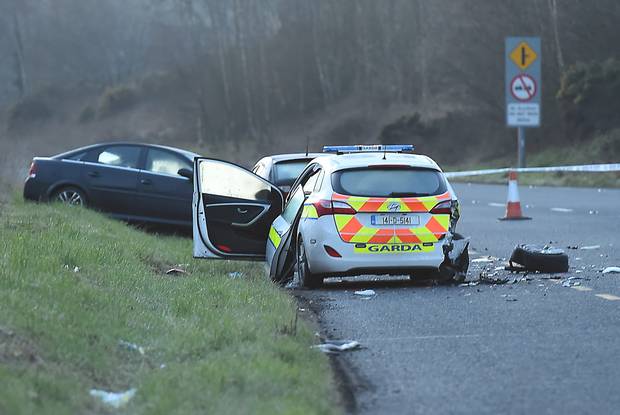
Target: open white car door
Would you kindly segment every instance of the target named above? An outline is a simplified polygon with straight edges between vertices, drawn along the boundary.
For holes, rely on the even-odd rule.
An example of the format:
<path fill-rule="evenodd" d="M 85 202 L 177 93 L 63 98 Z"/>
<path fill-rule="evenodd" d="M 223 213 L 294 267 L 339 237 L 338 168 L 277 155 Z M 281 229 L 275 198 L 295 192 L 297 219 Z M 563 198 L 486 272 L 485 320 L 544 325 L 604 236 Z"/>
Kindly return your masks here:
<path fill-rule="evenodd" d="M 194 161 L 193 228 L 193 255 L 197 258 L 264 260 L 266 245 L 272 222 L 283 211 L 283 193 L 274 185 L 244 168 L 232 163 L 214 159 L 197 157 Z"/>

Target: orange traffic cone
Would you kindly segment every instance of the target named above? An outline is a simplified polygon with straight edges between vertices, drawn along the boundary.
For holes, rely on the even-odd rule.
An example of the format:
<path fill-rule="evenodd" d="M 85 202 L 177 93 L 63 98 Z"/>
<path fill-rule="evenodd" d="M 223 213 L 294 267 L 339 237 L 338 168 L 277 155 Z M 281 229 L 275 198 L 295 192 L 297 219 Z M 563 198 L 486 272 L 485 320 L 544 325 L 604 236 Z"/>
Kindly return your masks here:
<path fill-rule="evenodd" d="M 510 171 L 508 177 L 508 195 L 507 199 L 506 212 L 504 217 L 499 220 L 527 220 L 532 218 L 523 216 L 521 208 L 519 195 L 518 190 L 517 175 L 517 171 Z"/>

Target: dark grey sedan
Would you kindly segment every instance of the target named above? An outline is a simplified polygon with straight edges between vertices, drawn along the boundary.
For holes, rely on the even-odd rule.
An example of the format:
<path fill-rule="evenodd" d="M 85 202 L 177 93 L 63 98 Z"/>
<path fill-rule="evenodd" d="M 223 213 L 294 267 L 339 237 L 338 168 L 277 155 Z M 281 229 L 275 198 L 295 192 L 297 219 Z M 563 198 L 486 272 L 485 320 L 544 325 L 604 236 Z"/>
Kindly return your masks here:
<path fill-rule="evenodd" d="M 34 157 L 24 187 L 24 198 L 29 200 L 44 201 L 58 201 L 74 205 L 82 205 L 95 208 L 117 218 L 130 221 L 174 225 L 185 227 L 192 227 L 192 210 L 191 203 L 193 191 L 192 177 L 193 159 L 197 154 L 177 148 L 155 145 L 124 142 L 115 142 L 92 145 L 49 157 Z"/>

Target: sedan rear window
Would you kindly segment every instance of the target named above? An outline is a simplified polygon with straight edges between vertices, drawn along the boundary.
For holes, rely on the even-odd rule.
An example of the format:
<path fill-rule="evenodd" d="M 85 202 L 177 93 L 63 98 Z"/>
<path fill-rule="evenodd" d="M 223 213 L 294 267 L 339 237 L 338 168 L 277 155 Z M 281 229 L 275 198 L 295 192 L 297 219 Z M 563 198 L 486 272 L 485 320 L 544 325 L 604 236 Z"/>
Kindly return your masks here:
<path fill-rule="evenodd" d="M 436 195 L 447 192 L 446 182 L 441 172 L 431 169 L 409 168 L 363 168 L 337 171 L 332 174 L 332 185 L 335 191 L 341 194 L 355 196 L 378 197 L 416 197 Z"/>
<path fill-rule="evenodd" d="M 304 169 L 308 164 L 310 160 L 304 159 L 300 160 L 296 160 L 286 161 L 279 162 L 274 165 L 275 171 L 274 177 L 275 179 L 275 183 L 277 186 L 288 185 L 292 185 L 299 175 Z"/>

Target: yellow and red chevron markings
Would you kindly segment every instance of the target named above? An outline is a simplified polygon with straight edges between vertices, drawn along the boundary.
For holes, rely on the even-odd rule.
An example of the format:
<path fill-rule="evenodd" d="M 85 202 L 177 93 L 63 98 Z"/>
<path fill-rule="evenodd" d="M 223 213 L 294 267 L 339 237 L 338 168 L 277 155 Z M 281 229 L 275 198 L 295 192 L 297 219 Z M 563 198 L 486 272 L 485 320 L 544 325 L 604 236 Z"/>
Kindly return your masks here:
<path fill-rule="evenodd" d="M 448 231 L 450 220 L 450 214 L 422 215 L 429 218 L 425 224 L 409 228 L 391 226 L 381 227 L 372 227 L 364 226 L 354 215 L 346 214 L 336 214 L 334 217 L 338 231 L 343 241 L 351 243 L 369 243 L 376 244 L 399 243 L 434 243 L 443 238 Z M 437 196 L 414 198 L 369 198 L 353 196 L 346 196 L 334 193 L 333 200 L 343 201 L 347 203 L 358 212 L 391 212 L 387 207 L 394 203 L 399 203 L 400 207 L 399 212 L 427 213 L 440 202 L 451 199 L 448 192 Z"/>
<path fill-rule="evenodd" d="M 448 191 L 440 195 L 424 197 L 396 198 L 383 198 L 371 197 L 349 196 L 333 193 L 332 199 L 336 201 L 344 201 L 358 212 L 391 212 L 388 208 L 392 203 L 399 203 L 400 207 L 399 212 L 404 212 L 427 213 L 440 202 L 450 200 L 451 197 Z"/>

